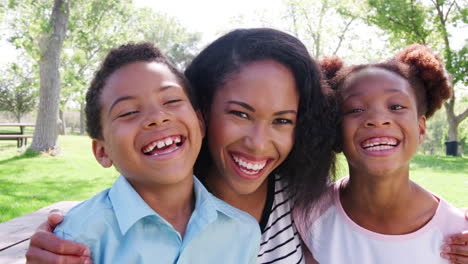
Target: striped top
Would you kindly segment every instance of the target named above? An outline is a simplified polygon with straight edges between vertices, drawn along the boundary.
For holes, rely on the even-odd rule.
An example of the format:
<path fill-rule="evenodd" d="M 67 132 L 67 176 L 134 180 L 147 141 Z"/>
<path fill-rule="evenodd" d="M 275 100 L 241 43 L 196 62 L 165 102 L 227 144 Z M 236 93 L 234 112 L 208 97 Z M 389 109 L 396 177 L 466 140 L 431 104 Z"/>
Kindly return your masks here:
<path fill-rule="evenodd" d="M 273 263 L 278 264 L 294 264 L 299 263 L 304 264 L 305 262 L 301 246 L 301 241 L 292 216 L 292 202 L 287 193 L 287 186 L 281 181 L 281 177 L 276 175 L 274 178 L 269 180 L 267 200 L 260 224 L 262 235 L 259 254 L 256 263 L 261 264 Z"/>

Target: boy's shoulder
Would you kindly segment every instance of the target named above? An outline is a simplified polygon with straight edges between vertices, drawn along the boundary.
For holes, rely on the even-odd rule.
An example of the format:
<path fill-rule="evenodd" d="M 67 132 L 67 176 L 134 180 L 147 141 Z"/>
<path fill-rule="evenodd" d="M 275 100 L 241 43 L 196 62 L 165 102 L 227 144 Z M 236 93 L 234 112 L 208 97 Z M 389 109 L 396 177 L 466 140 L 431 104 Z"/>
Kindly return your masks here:
<path fill-rule="evenodd" d="M 73 233 L 77 232 L 81 232 L 86 229 L 90 225 L 95 224 L 99 222 L 106 222 L 113 221 L 114 215 L 112 205 L 109 199 L 109 194 L 110 188 L 102 191 L 91 198 L 79 204 L 71 209 L 65 216 L 63 221 L 55 230 L 55 232 L 63 232 L 69 235 L 73 235 Z"/>

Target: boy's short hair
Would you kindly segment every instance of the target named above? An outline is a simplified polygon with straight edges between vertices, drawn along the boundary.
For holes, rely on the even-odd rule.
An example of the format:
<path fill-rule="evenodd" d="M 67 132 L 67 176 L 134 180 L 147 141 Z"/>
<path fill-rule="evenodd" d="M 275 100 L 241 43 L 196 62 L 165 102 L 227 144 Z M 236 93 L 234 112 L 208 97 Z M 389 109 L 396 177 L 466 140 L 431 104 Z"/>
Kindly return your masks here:
<path fill-rule="evenodd" d="M 374 68 L 380 68 L 395 73 L 408 81 L 413 90 L 415 91 L 418 109 L 418 115 L 424 115 L 429 118 L 440 108 L 445 100 L 451 97 L 452 93 L 452 87 L 449 76 L 445 69 L 441 59 L 426 46 L 418 44 L 413 44 L 405 49 L 389 60 L 384 62 L 355 65 L 344 67 L 343 63 L 339 58 L 335 57 L 326 58 L 320 62 L 320 64 L 324 78 L 332 90 L 339 91 L 345 84 L 347 79 L 355 73 L 365 69 Z"/>
<path fill-rule="evenodd" d="M 141 43 L 129 43 L 121 46 L 110 51 L 102 63 L 99 69 L 96 73 L 86 94 L 86 106 L 85 108 L 87 132 L 91 138 L 98 139 L 103 139 L 100 114 L 101 110 L 100 99 L 101 94 L 107 80 L 112 74 L 120 68 L 126 65 L 137 62 L 157 62 L 166 65 L 184 87 L 188 97 L 193 107 L 197 110 L 197 105 L 195 100 L 195 96 L 189 83 L 183 74 L 173 66 L 161 52 L 160 50 L 151 43 L 147 42 Z"/>

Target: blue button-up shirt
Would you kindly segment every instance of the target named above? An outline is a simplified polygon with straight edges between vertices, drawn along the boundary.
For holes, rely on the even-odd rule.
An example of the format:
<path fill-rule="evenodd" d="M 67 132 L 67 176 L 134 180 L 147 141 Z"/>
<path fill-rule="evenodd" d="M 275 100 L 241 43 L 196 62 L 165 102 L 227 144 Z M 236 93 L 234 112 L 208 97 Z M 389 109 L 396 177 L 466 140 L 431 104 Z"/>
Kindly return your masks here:
<path fill-rule="evenodd" d="M 63 222 L 55 230 L 55 234 L 62 238 L 87 245 L 92 252 L 91 257 L 94 263 L 198 263 L 231 263 L 235 264 L 248 263 L 255 263 L 261 236 L 258 222 L 248 214 L 233 207 L 211 195 L 199 181 L 194 176 L 195 208 L 190 219 L 183 239 L 177 231 L 170 224 L 147 205 L 124 177 L 120 176 L 110 189 L 105 190 L 74 208 L 67 214 Z"/>

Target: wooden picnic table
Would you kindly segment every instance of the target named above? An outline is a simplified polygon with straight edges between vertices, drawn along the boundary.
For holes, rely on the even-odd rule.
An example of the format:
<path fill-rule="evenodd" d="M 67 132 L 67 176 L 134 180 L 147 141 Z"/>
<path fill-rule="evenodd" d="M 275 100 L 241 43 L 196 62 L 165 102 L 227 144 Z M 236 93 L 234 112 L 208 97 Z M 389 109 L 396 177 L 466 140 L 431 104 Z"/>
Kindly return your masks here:
<path fill-rule="evenodd" d="M 27 140 L 28 138 L 32 138 L 33 134 L 25 134 L 25 128 L 28 127 L 33 127 L 36 125 L 33 123 L 0 123 L 0 127 L 4 127 L 19 128 L 19 132 L 1 132 L 0 130 L 0 140 L 16 140 L 17 142 L 17 146 L 20 147 L 27 145 Z"/>
<path fill-rule="evenodd" d="M 26 215 L 21 216 L 0 224 L 0 264 L 23 264 L 26 262 L 25 255 L 29 245 L 30 238 L 40 224 L 46 221 L 49 211 L 53 209 L 59 209 L 65 213 L 74 206 L 81 202 L 77 201 L 63 201 L 48 206 Z"/>

